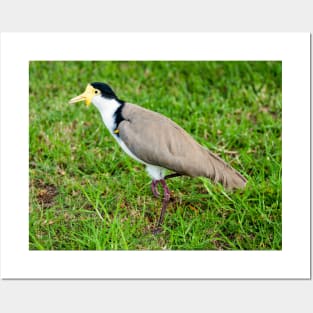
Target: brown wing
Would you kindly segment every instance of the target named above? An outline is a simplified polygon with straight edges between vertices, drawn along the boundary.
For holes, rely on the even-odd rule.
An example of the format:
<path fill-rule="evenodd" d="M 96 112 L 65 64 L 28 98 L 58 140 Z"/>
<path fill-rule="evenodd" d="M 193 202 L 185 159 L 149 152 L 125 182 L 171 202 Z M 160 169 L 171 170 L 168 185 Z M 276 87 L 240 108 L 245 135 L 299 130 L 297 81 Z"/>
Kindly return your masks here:
<path fill-rule="evenodd" d="M 204 176 L 223 183 L 226 187 L 234 184 L 229 182 L 231 177 L 227 178 L 229 176 L 235 175 L 243 185 L 244 178 L 221 159 L 208 150 L 199 145 L 190 135 L 174 122 L 161 114 L 127 103 L 125 105 L 122 113 L 125 120 L 120 123 L 119 128 L 119 132 L 120 136 L 132 153 L 142 160 L 149 164 L 160 166 L 176 172 L 190 176 Z"/>

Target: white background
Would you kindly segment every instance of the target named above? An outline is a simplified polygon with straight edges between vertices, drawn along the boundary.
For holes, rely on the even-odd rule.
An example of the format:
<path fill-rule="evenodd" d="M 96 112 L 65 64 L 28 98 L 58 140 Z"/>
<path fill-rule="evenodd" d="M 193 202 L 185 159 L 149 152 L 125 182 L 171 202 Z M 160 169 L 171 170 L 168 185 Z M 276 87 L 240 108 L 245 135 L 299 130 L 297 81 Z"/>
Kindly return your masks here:
<path fill-rule="evenodd" d="M 298 193 L 309 194 L 309 146 L 305 144 L 308 140 L 309 128 L 309 80 L 310 76 L 309 34 L 186 34 L 102 34 L 98 33 L 56 34 L 12 34 L 2 33 L 1 69 L 3 90 L 1 94 L 2 112 L 2 160 L 6 165 L 2 170 L 3 180 L 1 239 L 2 255 L 2 277 L 7 278 L 255 278 L 310 278 L 310 272 L 310 208 L 309 197 L 297 197 Z M 113 60 L 141 60 L 145 59 L 162 60 L 282 60 L 283 64 L 283 246 L 282 251 L 103 251 L 28 251 L 28 64 L 30 60 Z M 295 162 L 300 154 L 302 159 L 295 168 Z M 76 49 L 79 42 L 88 43 Z M 306 117 L 307 123 L 302 123 Z"/>
<path fill-rule="evenodd" d="M 100 311 L 126 312 L 158 312 L 162 311 L 185 312 L 252 312 L 312 312 L 313 308 L 312 298 L 313 288 L 313 281 L 254 281 L 129 281 L 19 281 L 0 281 L 0 307 L 2 312 L 73 312 Z M 51 5 L 47 2 L 14 0 L 1 2 L 0 19 L 0 31 L 156 31 L 222 31 L 226 32 L 243 31 L 255 32 L 266 31 L 313 32 L 312 1 L 308 0 L 291 1 L 279 0 L 275 1 L 269 0 L 258 1 L 240 0 L 203 1 L 199 0 L 188 1 L 168 0 L 148 1 L 138 0 L 130 1 L 120 0 L 105 2 L 91 0 L 87 2 L 78 0 L 74 4 L 70 1 L 55 0 Z M 308 114 L 303 114 L 303 123 L 307 123 Z M 298 196 L 310 197 L 307 193 L 301 192 Z M 304 146 L 309 146 L 308 138 Z M 5 165 L 2 159 L 1 170 Z M 308 165 L 304 174 L 308 174 Z M 303 184 L 302 179 L 299 184 Z"/>

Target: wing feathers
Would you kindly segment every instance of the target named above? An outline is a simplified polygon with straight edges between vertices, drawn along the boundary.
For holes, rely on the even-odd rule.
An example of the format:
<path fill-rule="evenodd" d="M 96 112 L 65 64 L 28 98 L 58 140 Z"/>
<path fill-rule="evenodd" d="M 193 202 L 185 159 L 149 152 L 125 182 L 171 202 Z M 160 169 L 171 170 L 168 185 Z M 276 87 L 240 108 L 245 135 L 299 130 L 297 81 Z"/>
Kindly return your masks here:
<path fill-rule="evenodd" d="M 230 189 L 244 187 L 246 182 L 245 178 L 215 154 L 200 145 L 187 133 L 180 127 L 172 121 L 159 113 L 153 112 L 132 104 L 127 103 L 123 109 L 123 117 L 126 119 L 120 123 L 119 132 L 121 138 L 132 152 L 139 158 L 148 164 L 157 165 L 179 173 L 194 177 L 197 176 L 203 176 L 211 179 L 215 182 L 220 182 L 226 187 Z"/>

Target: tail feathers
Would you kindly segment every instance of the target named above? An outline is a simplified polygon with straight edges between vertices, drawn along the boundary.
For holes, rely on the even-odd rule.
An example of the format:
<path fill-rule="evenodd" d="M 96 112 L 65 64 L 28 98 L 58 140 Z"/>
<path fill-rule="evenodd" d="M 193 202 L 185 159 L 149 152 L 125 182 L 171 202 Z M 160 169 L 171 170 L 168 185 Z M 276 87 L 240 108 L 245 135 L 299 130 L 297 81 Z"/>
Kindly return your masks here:
<path fill-rule="evenodd" d="M 246 184 L 247 180 L 238 172 L 228 164 L 219 157 L 211 152 L 212 151 L 207 150 L 208 155 L 209 159 L 208 165 L 205 177 L 212 179 L 215 183 L 219 182 L 223 184 L 227 189 L 235 189 L 244 188 Z"/>

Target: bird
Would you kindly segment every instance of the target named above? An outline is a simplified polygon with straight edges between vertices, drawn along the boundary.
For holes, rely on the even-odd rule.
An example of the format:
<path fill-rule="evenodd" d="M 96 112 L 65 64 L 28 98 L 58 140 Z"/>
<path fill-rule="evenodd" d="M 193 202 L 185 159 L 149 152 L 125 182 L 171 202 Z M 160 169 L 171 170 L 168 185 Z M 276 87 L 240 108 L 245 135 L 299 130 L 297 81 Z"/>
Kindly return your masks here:
<path fill-rule="evenodd" d="M 144 107 L 121 100 L 107 83 L 99 82 L 94 82 L 88 84 L 85 90 L 82 94 L 71 99 L 69 102 L 71 104 L 82 101 L 88 106 L 92 103 L 99 111 L 104 124 L 119 145 L 130 157 L 146 166 L 146 170 L 152 179 L 151 184 L 151 189 L 154 196 L 159 197 L 160 195 L 157 188 L 160 183 L 163 189 L 163 198 L 161 212 L 156 225 L 153 229 L 154 234 L 162 233 L 162 226 L 167 206 L 170 200 L 171 193 L 166 183 L 167 179 L 179 176 L 200 177 L 207 177 L 215 183 L 220 183 L 227 189 L 241 189 L 245 187 L 247 181 L 245 177 L 218 156 L 205 147 L 201 145 L 189 134 L 181 127 L 169 118 L 157 112 L 144 108 Z M 166 175 L 167 169 L 173 173 Z"/>

